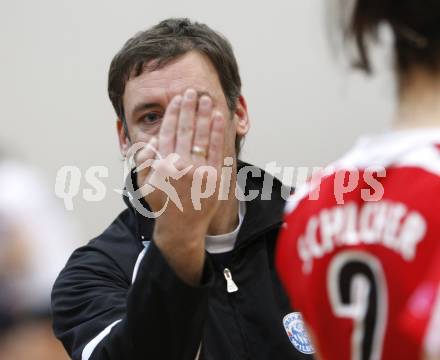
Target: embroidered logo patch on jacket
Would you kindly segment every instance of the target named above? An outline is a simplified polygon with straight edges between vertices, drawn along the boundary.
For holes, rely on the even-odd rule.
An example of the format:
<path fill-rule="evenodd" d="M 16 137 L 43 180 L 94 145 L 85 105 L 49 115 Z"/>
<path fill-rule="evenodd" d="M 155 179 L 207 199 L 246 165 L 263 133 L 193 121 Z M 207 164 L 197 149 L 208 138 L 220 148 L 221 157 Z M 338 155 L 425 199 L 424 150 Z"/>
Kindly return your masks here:
<path fill-rule="evenodd" d="M 291 342 L 298 351 L 305 354 L 312 354 L 315 352 L 306 329 L 302 316 L 299 312 L 294 312 L 286 315 L 283 319 L 283 324 L 287 334 Z"/>

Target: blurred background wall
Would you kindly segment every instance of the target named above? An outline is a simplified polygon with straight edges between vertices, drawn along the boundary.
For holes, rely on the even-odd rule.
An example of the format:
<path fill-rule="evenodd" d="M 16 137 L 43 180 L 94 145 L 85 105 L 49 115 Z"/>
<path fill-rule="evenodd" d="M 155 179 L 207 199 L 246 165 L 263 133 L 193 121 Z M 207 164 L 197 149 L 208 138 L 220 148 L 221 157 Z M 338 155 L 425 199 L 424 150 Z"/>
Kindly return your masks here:
<path fill-rule="evenodd" d="M 224 0 L 220 1 L 143 1 L 137 0 L 117 1 L 18 0 L 0 3 L 0 92 L 1 114 L 0 146 L 11 155 L 24 159 L 40 170 L 52 190 L 57 172 L 64 165 L 75 165 L 84 173 L 89 167 L 99 165 L 109 167 L 109 177 L 103 180 L 107 189 L 105 200 L 98 202 L 86 202 L 80 194 L 73 200 L 74 210 L 66 212 L 71 221 L 75 221 L 79 229 L 78 241 L 83 242 L 100 233 L 124 206 L 120 197 L 113 189 L 122 187 L 122 165 L 115 130 L 115 115 L 106 94 L 107 71 L 113 55 L 131 35 L 167 17 L 189 17 L 205 23 L 225 34 L 233 45 L 241 70 L 244 94 L 247 99 L 252 122 L 252 127 L 246 141 L 242 158 L 261 166 L 272 160 L 283 166 L 317 166 L 324 165 L 344 152 L 361 133 L 386 129 L 390 123 L 394 93 L 391 74 L 384 69 L 390 61 L 388 51 L 378 52 L 379 75 L 373 80 L 349 72 L 347 61 L 333 55 L 328 43 L 329 37 L 326 25 L 327 8 L 324 0 L 283 1 L 277 0 L 269 2 Z M 81 192 L 87 185 L 83 179 L 80 185 Z"/>

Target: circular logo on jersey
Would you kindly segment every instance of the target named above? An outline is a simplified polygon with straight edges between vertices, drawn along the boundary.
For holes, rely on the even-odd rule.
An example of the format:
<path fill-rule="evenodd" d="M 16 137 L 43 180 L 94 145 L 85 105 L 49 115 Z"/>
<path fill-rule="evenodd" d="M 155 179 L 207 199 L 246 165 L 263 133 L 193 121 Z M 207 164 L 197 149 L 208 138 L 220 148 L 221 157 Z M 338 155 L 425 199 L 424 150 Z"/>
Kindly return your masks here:
<path fill-rule="evenodd" d="M 287 334 L 291 342 L 298 351 L 305 354 L 312 354 L 315 352 L 307 332 L 305 326 L 302 316 L 299 312 L 294 312 L 286 315 L 283 319 L 283 324 Z"/>

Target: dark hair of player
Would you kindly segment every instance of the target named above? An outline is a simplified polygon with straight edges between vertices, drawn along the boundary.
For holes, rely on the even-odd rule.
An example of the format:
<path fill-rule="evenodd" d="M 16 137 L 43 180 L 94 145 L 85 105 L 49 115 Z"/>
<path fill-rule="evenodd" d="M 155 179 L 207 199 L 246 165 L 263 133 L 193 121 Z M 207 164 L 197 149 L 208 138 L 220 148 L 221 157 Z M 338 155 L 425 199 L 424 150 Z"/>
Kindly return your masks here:
<path fill-rule="evenodd" d="M 345 36 L 354 41 L 358 50 L 358 56 L 354 62 L 355 66 L 371 74 L 371 64 L 368 49 L 368 39 L 377 40 L 378 27 L 383 23 L 389 24 L 395 36 L 395 43 L 394 47 L 396 69 L 400 76 L 404 76 L 415 68 L 421 68 L 425 71 L 436 72 L 440 70 L 440 0 L 340 0 L 343 4 L 340 10 L 346 10 L 347 1 L 353 4 L 351 16 L 344 27 Z"/>

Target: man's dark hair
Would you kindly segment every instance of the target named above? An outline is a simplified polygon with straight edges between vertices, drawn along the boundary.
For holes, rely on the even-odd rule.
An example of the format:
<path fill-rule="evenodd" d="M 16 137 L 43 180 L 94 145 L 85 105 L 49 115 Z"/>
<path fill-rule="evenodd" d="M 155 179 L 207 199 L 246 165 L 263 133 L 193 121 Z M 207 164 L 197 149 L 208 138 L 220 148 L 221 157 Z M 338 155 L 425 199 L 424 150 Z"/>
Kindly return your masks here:
<path fill-rule="evenodd" d="M 149 29 L 138 33 L 126 42 L 122 49 L 115 55 L 110 66 L 108 82 L 108 94 L 118 117 L 125 122 L 123 102 L 123 96 L 126 84 L 129 79 L 140 75 L 144 70 L 147 64 L 153 61 L 153 66 L 149 70 L 161 68 L 171 61 L 191 51 L 196 51 L 206 56 L 216 69 L 231 115 L 236 109 L 237 100 L 241 94 L 241 81 L 238 66 L 231 46 L 227 39 L 204 24 L 193 22 L 185 18 L 171 18 L 163 21 Z M 240 148 L 240 139 L 237 139 L 236 144 L 237 156 Z"/>
<path fill-rule="evenodd" d="M 440 0 L 355 0 L 353 11 L 345 30 L 348 37 L 354 39 L 359 51 L 359 57 L 356 65 L 367 72 L 371 73 L 371 67 L 367 45 L 368 37 L 376 38 L 378 28 L 381 23 L 388 23 L 395 34 L 395 47 L 396 67 L 400 75 L 405 75 L 415 67 L 421 67 L 426 70 L 435 71 L 440 70 Z M 346 14 L 347 0 L 339 0 L 344 4 L 341 12 Z"/>

